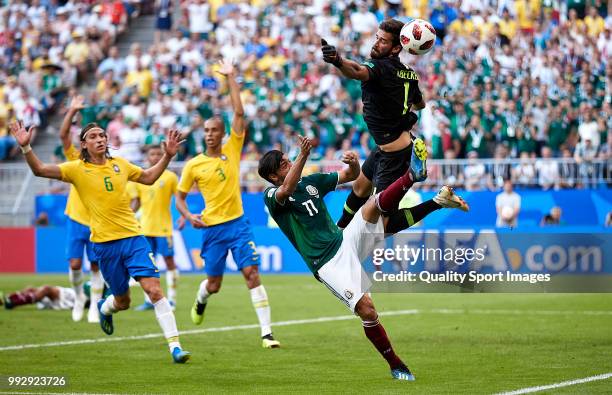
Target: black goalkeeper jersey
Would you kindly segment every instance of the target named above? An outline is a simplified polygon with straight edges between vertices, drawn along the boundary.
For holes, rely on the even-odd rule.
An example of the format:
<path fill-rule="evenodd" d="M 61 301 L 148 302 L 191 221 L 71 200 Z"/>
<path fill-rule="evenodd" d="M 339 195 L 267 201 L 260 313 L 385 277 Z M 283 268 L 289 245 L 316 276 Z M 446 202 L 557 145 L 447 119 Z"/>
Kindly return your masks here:
<path fill-rule="evenodd" d="M 402 131 L 408 130 L 412 126 L 409 115 L 411 106 L 422 101 L 422 94 L 418 85 L 418 77 L 417 73 L 402 63 L 397 56 L 380 59 L 370 59 L 362 64 L 368 68 L 370 80 L 362 82 L 362 99 L 364 107 L 364 118 L 369 130 L 377 145 L 387 144 L 397 139 Z"/>

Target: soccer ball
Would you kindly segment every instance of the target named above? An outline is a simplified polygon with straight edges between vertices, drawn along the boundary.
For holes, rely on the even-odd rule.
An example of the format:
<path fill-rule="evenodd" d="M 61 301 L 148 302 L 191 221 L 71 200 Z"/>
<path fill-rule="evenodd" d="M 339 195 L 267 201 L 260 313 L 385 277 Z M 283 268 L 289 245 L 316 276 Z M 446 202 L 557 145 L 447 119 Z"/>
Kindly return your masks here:
<path fill-rule="evenodd" d="M 414 55 L 424 55 L 432 49 L 434 45 L 436 37 L 436 32 L 432 25 L 427 21 L 420 19 L 415 19 L 410 22 L 405 24 L 401 30 L 400 35 L 400 41 L 404 50 Z"/>
<path fill-rule="evenodd" d="M 514 213 L 514 209 L 510 206 L 503 206 L 503 207 L 500 214 L 501 214 L 501 218 L 505 221 L 508 222 L 513 219 Z"/>

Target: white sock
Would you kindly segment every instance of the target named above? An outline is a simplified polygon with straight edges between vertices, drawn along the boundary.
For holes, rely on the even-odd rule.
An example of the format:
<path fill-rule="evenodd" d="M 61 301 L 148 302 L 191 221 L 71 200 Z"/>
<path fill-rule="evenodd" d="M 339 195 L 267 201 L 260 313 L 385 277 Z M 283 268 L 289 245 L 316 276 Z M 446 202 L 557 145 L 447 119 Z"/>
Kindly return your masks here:
<path fill-rule="evenodd" d="M 74 270 L 75 269 L 70 269 L 69 274 L 69 279 L 74 290 L 77 294 L 78 295 L 82 295 L 84 291 L 83 290 L 83 273 L 82 269 Z"/>
<path fill-rule="evenodd" d="M 176 290 L 179 273 L 177 269 L 167 270 L 166 274 L 167 288 L 167 297 L 170 302 L 176 304 Z"/>
<path fill-rule="evenodd" d="M 104 281 L 101 272 L 99 271 L 96 272 L 92 271 L 91 274 L 90 300 L 90 309 L 97 309 L 97 302 L 101 299 L 103 291 L 104 285 Z"/>
<path fill-rule="evenodd" d="M 206 288 L 208 283 L 208 279 L 205 280 L 201 282 L 197 296 L 197 301 L 201 304 L 205 304 L 207 303 L 207 299 L 210 295 Z"/>
<path fill-rule="evenodd" d="M 269 305 L 268 298 L 266 291 L 263 285 L 250 289 L 251 299 L 257 315 L 261 328 L 261 337 L 266 336 L 272 332 L 271 327 L 271 310 Z"/>
<path fill-rule="evenodd" d="M 170 353 L 176 347 L 180 347 L 178 331 L 174 314 L 171 306 L 165 297 L 154 303 L 154 306 L 156 317 L 165 337 L 169 343 Z"/>
<path fill-rule="evenodd" d="M 113 295 L 109 295 L 104 302 L 101 307 L 100 312 L 105 315 L 110 315 L 115 313 L 118 311 L 115 306 L 114 303 L 114 299 L 115 299 Z"/>

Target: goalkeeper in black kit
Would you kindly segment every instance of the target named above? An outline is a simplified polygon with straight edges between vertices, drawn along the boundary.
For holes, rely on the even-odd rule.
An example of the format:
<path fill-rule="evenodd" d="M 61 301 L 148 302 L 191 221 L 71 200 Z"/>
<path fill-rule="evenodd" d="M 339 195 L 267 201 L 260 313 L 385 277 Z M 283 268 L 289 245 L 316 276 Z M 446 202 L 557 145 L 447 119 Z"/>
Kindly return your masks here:
<path fill-rule="evenodd" d="M 418 119 L 414 112 L 425 108 L 425 102 L 418 85 L 418 76 L 415 71 L 401 63 L 399 55 L 402 49 L 400 41 L 400 32 L 404 24 L 396 19 L 387 19 L 380 24 L 376 34 L 376 40 L 370 52 L 370 58 L 362 64 L 342 57 L 334 46 L 329 45 L 323 38 L 321 42 L 324 61 L 337 67 L 344 76 L 361 81 L 364 118 L 369 130 L 377 145 L 363 164 L 361 172 L 355 182 L 344 206 L 343 213 L 337 225 L 345 229 L 355 214 L 373 192 L 373 187 L 378 192 L 385 190 L 392 182 L 406 173 L 415 157 L 422 163 L 413 181 L 418 182 L 425 180 L 427 176 L 426 162 L 427 152 L 424 142 L 419 138 L 414 138 L 410 131 Z M 428 201 L 412 208 L 416 212 L 424 216 L 440 208 L 434 201 Z M 408 226 L 414 225 L 408 217 Z"/>

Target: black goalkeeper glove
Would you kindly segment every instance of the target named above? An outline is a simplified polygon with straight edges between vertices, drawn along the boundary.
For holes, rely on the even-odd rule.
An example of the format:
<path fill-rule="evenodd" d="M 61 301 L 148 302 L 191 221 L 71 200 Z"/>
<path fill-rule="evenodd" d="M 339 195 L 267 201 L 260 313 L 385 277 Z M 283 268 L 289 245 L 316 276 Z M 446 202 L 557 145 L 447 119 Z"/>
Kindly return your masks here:
<path fill-rule="evenodd" d="M 323 60 L 327 63 L 330 63 L 339 68 L 341 67 L 343 62 L 342 57 L 338 54 L 337 49 L 333 46 L 328 44 L 325 39 L 321 39 L 321 48 L 323 56 Z"/>

